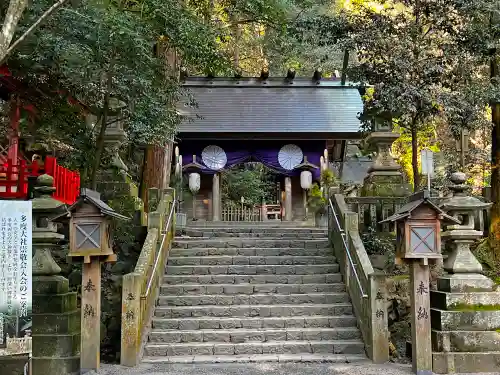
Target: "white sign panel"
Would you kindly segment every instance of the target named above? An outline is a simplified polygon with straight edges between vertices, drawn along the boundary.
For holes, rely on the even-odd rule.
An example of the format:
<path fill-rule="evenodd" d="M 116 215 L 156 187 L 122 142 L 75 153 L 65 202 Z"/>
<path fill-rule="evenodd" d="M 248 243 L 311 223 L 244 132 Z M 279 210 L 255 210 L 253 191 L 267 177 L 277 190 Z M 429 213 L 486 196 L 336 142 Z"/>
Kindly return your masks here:
<path fill-rule="evenodd" d="M 31 312 L 32 302 L 32 206 L 31 201 L 8 201 L 4 200 L 0 202 L 0 316 L 5 324 L 7 317 L 24 318 L 29 316 Z M 0 330 L 2 334 L 0 338 L 2 345 L 4 336 L 4 323 Z"/>
<path fill-rule="evenodd" d="M 425 149 L 421 151 L 421 154 L 422 175 L 430 175 L 430 177 L 434 177 L 434 162 L 433 153 L 430 149 Z"/>

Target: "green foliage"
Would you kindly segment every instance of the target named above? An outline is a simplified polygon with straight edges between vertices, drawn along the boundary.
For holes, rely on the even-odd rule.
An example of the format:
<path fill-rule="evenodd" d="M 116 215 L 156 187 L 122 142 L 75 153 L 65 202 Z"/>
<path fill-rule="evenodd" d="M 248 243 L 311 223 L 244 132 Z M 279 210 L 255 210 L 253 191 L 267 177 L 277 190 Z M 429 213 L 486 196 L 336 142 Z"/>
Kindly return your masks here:
<path fill-rule="evenodd" d="M 418 151 L 428 141 L 420 142 L 419 137 L 428 134 L 435 118 L 446 118 L 456 133 L 459 128 L 472 126 L 477 121 L 483 118 L 490 90 L 482 75 L 478 74 L 478 66 L 473 55 L 460 46 L 465 36 L 464 25 L 471 21 L 471 17 L 463 11 L 464 1 L 437 2 L 429 0 L 417 1 L 394 0 L 380 3 L 377 7 L 373 3 L 356 2 L 347 10 L 342 13 L 350 26 L 350 34 L 340 42 L 347 49 L 357 51 L 358 63 L 350 66 L 348 73 L 351 79 L 364 85 L 372 85 L 374 90 L 365 97 L 365 108 L 361 118 L 364 123 L 364 129 L 373 129 L 374 123 L 384 123 L 404 130 L 412 148 L 409 158 L 410 176 L 418 184 L 419 180 Z"/>
<path fill-rule="evenodd" d="M 243 165 L 223 172 L 222 175 L 221 185 L 223 201 L 228 204 L 241 205 L 241 197 L 243 197 L 245 204 L 252 205 L 257 205 L 261 204 L 263 200 L 267 202 L 274 200 L 276 186 L 274 180 L 274 173 L 260 163 L 254 168 L 247 168 Z"/>
<path fill-rule="evenodd" d="M 388 233 L 381 233 L 376 231 L 373 227 L 369 227 L 367 231 L 361 234 L 362 241 L 366 250 L 369 255 L 382 254 L 390 254 L 390 255 L 395 253 L 395 235 Z"/>
<path fill-rule="evenodd" d="M 325 211 L 325 207 L 327 203 L 327 201 L 320 186 L 316 183 L 315 182 L 312 186 L 308 196 L 308 207 L 315 213 L 321 213 Z"/>

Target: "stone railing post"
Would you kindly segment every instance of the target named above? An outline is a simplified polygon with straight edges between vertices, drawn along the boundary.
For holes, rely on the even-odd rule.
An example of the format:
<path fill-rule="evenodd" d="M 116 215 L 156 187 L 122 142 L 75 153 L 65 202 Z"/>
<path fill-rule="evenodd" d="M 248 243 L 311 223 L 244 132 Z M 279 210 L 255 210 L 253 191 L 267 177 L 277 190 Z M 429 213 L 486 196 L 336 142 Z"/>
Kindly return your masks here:
<path fill-rule="evenodd" d="M 130 273 L 123 276 L 122 297 L 122 326 L 121 337 L 122 335 L 121 346 L 120 361 L 121 365 L 132 367 L 137 365 L 139 360 L 139 353 L 141 342 L 141 327 L 142 323 L 141 314 L 141 295 L 142 279 L 140 275 L 135 273 Z"/>
<path fill-rule="evenodd" d="M 32 374 L 66 375 L 80 372 L 80 364 L 79 350 L 80 342 L 80 312 L 77 308 L 77 292 L 69 292 L 69 280 L 59 274 L 61 269 L 52 257 L 52 251 L 57 249 L 64 236 L 57 233 L 57 225 L 49 220 L 66 209 L 64 204 L 52 198 L 51 195 L 55 190 L 52 177 L 48 175 L 41 175 L 37 180 L 35 191 L 36 197 L 32 200 L 33 220 L 33 248 L 35 252 L 32 264 L 33 279 L 32 283 L 33 291 L 33 339 Z"/>
<path fill-rule="evenodd" d="M 376 272 L 369 275 L 369 283 L 370 283 L 368 292 L 369 298 L 369 313 L 371 332 L 371 358 L 374 363 L 386 363 L 389 359 L 389 331 L 388 327 L 387 300 L 386 273 L 376 273 Z"/>
<path fill-rule="evenodd" d="M 446 274 L 438 278 L 437 291 L 431 291 L 433 372 L 438 374 L 455 373 L 498 372 L 500 360 L 499 345 L 500 335 L 498 331 L 500 319 L 500 293 L 492 280 L 482 274 L 482 266 L 472 253 L 470 247 L 484 235 L 481 231 L 476 230 L 475 217 L 478 211 L 483 210 L 491 205 L 467 194 L 466 177 L 464 173 L 457 172 L 451 176 L 453 196 L 442 202 L 443 209 L 462 223 L 447 226 L 441 236 L 451 251 L 444 263 Z"/>

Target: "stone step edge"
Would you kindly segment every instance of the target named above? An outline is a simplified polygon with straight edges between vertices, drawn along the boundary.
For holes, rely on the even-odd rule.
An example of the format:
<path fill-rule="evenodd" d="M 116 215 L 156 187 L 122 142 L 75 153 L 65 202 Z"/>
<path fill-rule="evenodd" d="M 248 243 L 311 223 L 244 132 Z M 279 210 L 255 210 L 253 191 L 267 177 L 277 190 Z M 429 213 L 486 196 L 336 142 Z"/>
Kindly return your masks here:
<path fill-rule="evenodd" d="M 323 331 L 347 332 L 354 331 L 356 332 L 360 330 L 355 326 L 350 326 L 348 327 L 338 327 L 334 328 L 328 327 L 318 327 L 296 328 L 256 328 L 252 329 L 248 328 L 217 329 L 200 329 L 192 330 L 170 329 L 159 329 L 155 328 L 150 330 L 149 333 L 150 335 L 157 334 L 178 332 L 179 333 L 196 333 L 201 331 L 207 333 L 213 332 L 214 333 L 232 333 L 236 332 L 241 333 L 266 332 L 283 331 L 297 331 L 306 332 Z"/>
<path fill-rule="evenodd" d="M 215 249 L 220 250 L 234 249 L 238 249 L 253 250 L 251 249 L 266 250 L 276 249 L 283 250 L 299 250 L 310 251 L 315 249 L 304 248 L 294 247 L 278 247 L 280 248 L 272 247 L 243 247 L 239 248 L 235 247 L 211 247 L 189 248 L 179 248 L 173 247 L 170 251 L 170 252 L 180 250 L 186 251 L 203 250 L 211 250 Z M 326 247 L 324 248 L 320 248 L 323 249 L 330 249 L 330 247 Z"/>
<path fill-rule="evenodd" d="M 203 317 L 189 317 L 171 318 L 153 317 L 153 321 L 166 321 L 177 320 L 181 321 L 188 320 L 215 320 L 219 321 L 240 320 L 254 320 L 269 319 L 280 320 L 303 319 L 334 319 L 349 318 L 354 315 L 342 315 L 338 316 L 324 315 L 309 315 L 307 316 L 295 316 L 273 317 L 244 317 L 246 316 L 238 317 L 215 317 L 211 316 Z M 309 328 L 314 328 L 313 326 Z"/>
<path fill-rule="evenodd" d="M 174 242 L 188 241 L 189 242 L 204 241 L 202 242 L 215 241 L 219 242 L 238 241 L 243 241 L 247 240 L 252 241 L 291 241 L 296 242 L 305 241 L 310 242 L 308 241 L 323 242 L 328 241 L 328 237 L 322 238 L 303 238 L 295 237 L 291 238 L 277 237 L 268 236 L 264 237 L 250 237 L 252 236 L 244 237 L 192 237 L 188 236 L 182 237 L 176 236 L 174 238 Z M 273 232 L 268 234 L 274 234 Z"/>
<path fill-rule="evenodd" d="M 332 307 L 352 307 L 352 304 L 347 302 L 343 303 L 339 303 L 319 304 L 287 304 L 271 305 L 267 304 L 257 305 L 252 304 L 232 305 L 212 305 L 190 306 L 157 306 L 155 310 L 164 309 L 197 309 L 204 308 L 202 309 L 221 308 L 238 308 L 245 307 L 268 308 L 280 306 L 281 307 L 313 307 L 317 306 Z"/>
<path fill-rule="evenodd" d="M 343 345 L 347 344 L 352 345 L 365 345 L 361 339 L 347 339 L 345 340 L 339 339 L 335 340 L 292 340 L 286 341 L 280 340 L 264 342 L 260 342 L 254 341 L 255 342 L 234 343 L 212 342 L 198 342 L 176 343 L 154 343 L 148 342 L 145 347 L 152 348 L 160 348 L 172 346 L 198 346 L 196 347 L 205 346 L 211 346 L 224 345 L 241 346 L 264 345 L 273 345 L 314 344 L 319 345 L 323 344 L 336 345 Z"/>
<path fill-rule="evenodd" d="M 274 255 L 244 255 L 207 255 L 177 256 L 173 256 L 169 255 L 168 260 L 175 259 L 175 260 L 180 259 L 187 259 L 198 258 L 209 259 L 213 259 L 244 258 L 267 258 L 271 257 L 288 258 L 286 257 L 293 258 L 337 258 L 332 255 Z"/>
<path fill-rule="evenodd" d="M 173 298 L 171 297 L 180 298 L 187 298 L 210 297 L 216 298 L 219 297 L 234 297 L 245 296 L 260 297 L 267 296 L 265 297 L 272 296 L 291 296 L 289 297 L 297 296 L 301 296 L 301 298 L 305 294 L 313 296 L 321 296 L 325 295 L 332 296 L 348 296 L 348 292 L 312 292 L 308 293 L 294 293 L 290 294 L 274 293 L 258 293 L 249 295 L 247 294 L 196 294 L 174 295 L 170 294 L 166 295 L 160 295 L 159 298 Z"/>
<path fill-rule="evenodd" d="M 296 266 L 307 267 L 329 266 L 340 265 L 336 263 L 331 263 L 309 264 L 254 264 L 244 264 L 242 265 L 238 264 L 234 265 L 233 264 L 229 265 L 174 265 L 166 264 L 166 268 L 174 267 L 183 268 L 192 267 L 190 268 L 197 267 L 234 267 L 238 266 L 239 267 L 268 267 L 266 266 L 273 267 L 298 267 Z M 202 274 L 198 276 L 203 276 Z"/>
<path fill-rule="evenodd" d="M 291 275 L 275 274 L 262 274 L 258 275 L 236 274 L 220 274 L 190 275 L 174 275 L 165 273 L 164 277 L 195 277 L 193 276 L 199 277 L 203 277 L 226 276 L 237 277 L 260 276 L 309 276 L 307 277 L 314 276 L 322 276 L 341 275 L 340 271 L 332 273 L 308 274 L 295 274 Z M 240 285 L 250 284 L 248 283 L 241 283 Z M 177 285 L 188 285 L 187 283 Z M 209 284 L 200 284 L 203 285 L 211 285 Z M 216 285 L 223 285 L 221 284 L 213 284 Z M 300 285 L 307 285 L 305 284 L 297 284 Z M 164 284 L 167 285 L 173 285 L 171 284 Z M 236 285 L 235 283 L 230 285 Z M 291 285 L 296 285 L 294 284 L 288 284 Z M 275 282 L 271 284 L 276 284 Z"/>
<path fill-rule="evenodd" d="M 345 286 L 344 282 L 339 282 L 335 283 L 292 283 L 288 284 L 278 283 L 254 284 L 250 283 L 228 284 L 205 284 L 193 283 L 171 284 L 162 284 L 160 287 L 160 296 L 166 296 L 166 294 L 161 293 L 161 288 L 172 288 L 179 287 L 198 288 L 202 288 L 208 286 L 216 286 L 224 288 L 227 287 L 241 286 L 246 287 L 254 286 L 261 287 L 267 286 L 272 287 L 297 286 L 303 286 L 307 287 L 318 286 L 326 287 L 327 286 L 332 287 Z M 234 294 L 239 295 L 243 294 L 248 295 L 253 295 L 255 294 L 239 293 Z M 276 293 L 257 293 L 267 295 Z M 183 294 L 182 296 L 190 295 L 188 294 Z M 303 293 L 293 293 L 296 294 L 305 294 Z M 346 293 L 344 292 L 335 292 L 338 293 Z M 313 292 L 316 293 L 322 293 L 320 292 Z M 208 295 L 206 294 L 199 294 L 202 295 Z M 229 295 L 228 293 L 223 295 Z M 312 293 L 310 292 L 304 292 L 307 293 Z M 173 296 L 169 294 L 168 296 Z"/>
<path fill-rule="evenodd" d="M 343 354 L 283 354 L 273 355 L 261 354 L 259 355 L 242 355 L 198 356 L 186 356 L 144 357 L 142 360 L 143 363 L 177 363 L 181 364 L 200 363 L 254 363 L 277 362 L 307 362 L 330 363 L 349 363 L 353 362 L 360 363 L 372 363 L 366 356 L 351 354 L 347 355 Z"/>

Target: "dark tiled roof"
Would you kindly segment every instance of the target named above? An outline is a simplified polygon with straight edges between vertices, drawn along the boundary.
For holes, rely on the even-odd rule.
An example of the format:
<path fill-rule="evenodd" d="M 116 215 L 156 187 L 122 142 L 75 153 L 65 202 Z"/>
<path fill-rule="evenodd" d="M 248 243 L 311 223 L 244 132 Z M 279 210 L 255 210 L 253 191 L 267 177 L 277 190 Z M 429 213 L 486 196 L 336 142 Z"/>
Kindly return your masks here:
<path fill-rule="evenodd" d="M 358 133 L 360 125 L 357 115 L 362 111 L 362 101 L 357 88 L 353 86 L 340 86 L 340 81 L 328 80 L 314 81 L 308 78 L 299 78 L 290 83 L 283 78 L 270 78 L 265 81 L 255 78 L 238 79 L 224 78 L 211 79 L 198 77 L 187 79 L 184 84 L 196 102 L 196 106 L 190 106 L 188 97 L 182 99 L 178 107 L 180 113 L 187 116 L 189 120 L 184 121 L 179 128 L 179 133 L 289 133 Z"/>

